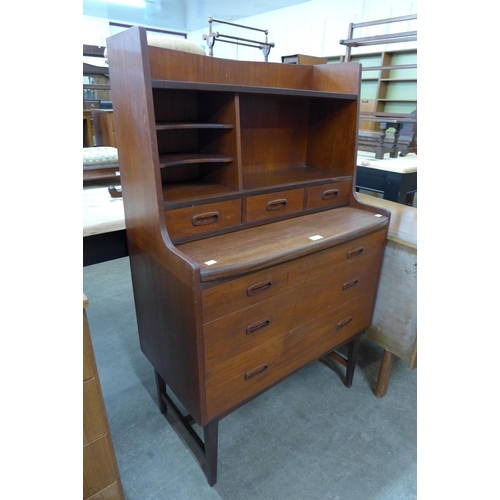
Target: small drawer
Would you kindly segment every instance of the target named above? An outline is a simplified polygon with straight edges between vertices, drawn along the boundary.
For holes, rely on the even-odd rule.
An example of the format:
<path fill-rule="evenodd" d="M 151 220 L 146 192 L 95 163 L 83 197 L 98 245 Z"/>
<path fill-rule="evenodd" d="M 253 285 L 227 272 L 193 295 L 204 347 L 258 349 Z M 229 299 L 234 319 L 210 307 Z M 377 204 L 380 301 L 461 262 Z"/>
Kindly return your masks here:
<path fill-rule="evenodd" d="M 352 189 L 352 185 L 351 181 L 340 181 L 342 182 L 337 182 L 308 187 L 307 190 L 307 209 L 317 208 L 325 206 L 347 203 Z"/>
<path fill-rule="evenodd" d="M 200 205 L 178 209 L 166 211 L 165 214 L 168 231 L 171 238 L 173 239 L 206 233 L 241 224 L 241 199 L 236 199 L 222 202 Z"/>
<path fill-rule="evenodd" d="M 304 196 L 304 189 L 297 189 L 271 193 L 260 195 L 250 197 L 246 199 L 246 222 L 252 222 L 288 215 L 303 210 Z"/>

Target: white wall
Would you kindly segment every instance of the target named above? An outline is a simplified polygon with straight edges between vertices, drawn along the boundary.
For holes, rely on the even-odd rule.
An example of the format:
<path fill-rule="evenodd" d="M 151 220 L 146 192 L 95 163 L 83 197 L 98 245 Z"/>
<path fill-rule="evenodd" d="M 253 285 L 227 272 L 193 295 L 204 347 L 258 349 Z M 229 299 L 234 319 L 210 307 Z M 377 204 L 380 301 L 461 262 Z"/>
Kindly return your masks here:
<path fill-rule="evenodd" d="M 275 47 L 270 51 L 269 62 L 281 62 L 282 55 L 304 54 L 318 56 L 328 56 L 345 54 L 345 46 L 339 44 L 339 40 L 347 37 L 349 23 L 369 21 L 417 13 L 417 2 L 413 0 L 311 0 L 302 4 L 235 21 L 239 24 L 269 30 L 268 40 L 275 43 Z M 260 49 L 238 46 L 216 40 L 213 50 L 214 56 L 233 59 L 263 61 L 264 57 Z M 213 23 L 212 29 L 223 34 L 264 41 L 265 37 L 264 33 L 233 27 L 228 25 Z M 208 34 L 208 22 L 207 28 L 189 33 L 188 38 L 204 47 L 208 54 L 208 46 L 203 39 L 203 34 Z M 418 29 L 415 21 L 404 23 L 394 23 L 385 28 L 394 32 Z M 384 27 L 357 29 L 355 36 L 366 36 L 383 33 Z M 416 44 L 391 44 L 393 49 L 411 48 Z M 381 50 L 380 46 L 355 50 L 367 52 Z"/>
<path fill-rule="evenodd" d="M 417 13 L 417 0 L 311 0 L 298 5 L 234 21 L 239 24 L 269 30 L 268 41 L 276 44 L 269 54 L 269 62 L 281 62 L 281 56 L 300 53 L 317 56 L 328 56 L 345 54 L 345 47 L 339 44 L 339 40 L 347 37 L 349 23 L 375 20 Z M 83 44 L 105 46 L 107 37 L 111 35 L 108 20 L 83 15 Z M 259 49 L 240 46 L 216 41 L 214 47 L 214 56 L 230 59 L 264 61 L 264 56 Z M 222 24 L 213 23 L 213 31 L 218 31 L 223 34 L 264 41 L 266 37 L 263 33 Z M 189 33 L 188 38 L 203 47 L 208 55 L 208 45 L 203 39 L 203 34 L 208 34 L 208 21 L 207 28 Z M 396 23 L 387 27 L 393 32 L 410 30 L 417 30 L 416 21 L 409 23 Z M 382 27 L 359 30 L 355 35 L 360 36 L 379 34 Z M 391 44 L 393 49 L 410 48 L 416 44 Z M 381 49 L 383 47 L 356 49 L 367 52 Z"/>

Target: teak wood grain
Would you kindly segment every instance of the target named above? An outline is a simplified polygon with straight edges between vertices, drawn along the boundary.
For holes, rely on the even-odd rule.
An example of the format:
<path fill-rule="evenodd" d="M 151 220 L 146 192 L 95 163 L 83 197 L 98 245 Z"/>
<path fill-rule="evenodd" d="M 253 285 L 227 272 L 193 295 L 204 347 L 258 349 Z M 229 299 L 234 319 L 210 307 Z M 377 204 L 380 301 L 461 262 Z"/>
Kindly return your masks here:
<path fill-rule="evenodd" d="M 131 271 L 141 350 L 154 367 L 161 411 L 166 411 L 167 391 L 172 391 L 192 419 L 204 428 L 207 477 L 211 486 L 216 480 L 218 421 L 236 408 L 346 341 L 355 355 L 360 332 L 370 324 L 390 217 L 390 212 L 361 203 L 354 192 L 361 66 L 356 63 L 310 66 L 232 61 L 148 46 L 144 28 L 132 28 L 108 39 L 107 47 Z M 350 386 L 354 367 L 351 359 L 346 380 Z"/>

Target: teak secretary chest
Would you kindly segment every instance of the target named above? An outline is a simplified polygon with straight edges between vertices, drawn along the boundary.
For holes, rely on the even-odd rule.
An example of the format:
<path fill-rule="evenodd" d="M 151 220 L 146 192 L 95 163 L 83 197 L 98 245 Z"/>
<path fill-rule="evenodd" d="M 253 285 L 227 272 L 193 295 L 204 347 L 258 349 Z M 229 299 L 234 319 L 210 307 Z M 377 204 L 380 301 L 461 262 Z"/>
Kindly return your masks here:
<path fill-rule="evenodd" d="M 177 405 L 172 405 L 205 452 L 208 484 L 216 483 L 218 422 L 234 410 L 304 366 L 349 342 L 347 385 L 351 384 L 358 336 L 371 322 L 390 213 L 358 202 L 354 188 L 361 65 L 354 63 L 312 66 L 226 60 L 149 46 L 143 28 L 132 28 L 108 39 L 108 59 L 132 278 L 141 348 L 154 368 L 161 412 L 167 412 L 166 402 L 173 403 L 167 387 L 190 415 L 183 415 Z M 204 443 L 189 425 L 193 421 L 204 429 Z"/>

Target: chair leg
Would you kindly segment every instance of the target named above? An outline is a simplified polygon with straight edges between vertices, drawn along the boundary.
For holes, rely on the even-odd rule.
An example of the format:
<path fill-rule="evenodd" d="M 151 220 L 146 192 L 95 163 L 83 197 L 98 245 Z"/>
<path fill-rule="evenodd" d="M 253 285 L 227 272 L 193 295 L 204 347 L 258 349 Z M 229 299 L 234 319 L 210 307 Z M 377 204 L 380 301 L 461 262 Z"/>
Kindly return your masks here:
<path fill-rule="evenodd" d="M 375 392 L 376 397 L 380 398 L 386 395 L 392 371 L 393 364 L 397 356 L 387 350 L 384 350 L 378 376 Z"/>

